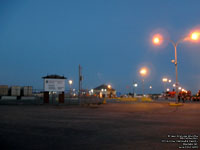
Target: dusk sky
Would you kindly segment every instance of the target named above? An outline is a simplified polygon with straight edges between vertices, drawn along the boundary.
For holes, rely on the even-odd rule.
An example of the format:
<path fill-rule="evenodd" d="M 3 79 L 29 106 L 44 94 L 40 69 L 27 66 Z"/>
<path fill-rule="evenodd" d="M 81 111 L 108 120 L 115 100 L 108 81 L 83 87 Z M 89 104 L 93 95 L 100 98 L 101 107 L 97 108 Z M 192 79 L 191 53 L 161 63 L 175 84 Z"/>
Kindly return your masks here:
<path fill-rule="evenodd" d="M 43 89 L 43 83 L 42 77 L 48 74 L 54 74 L 63 75 L 74 81 L 73 87 L 78 89 L 78 65 L 81 64 L 83 75 L 83 88 L 91 89 L 105 83 L 111 84 L 117 91 L 126 92 L 132 91 L 133 80 L 138 83 L 137 93 L 142 93 L 141 88 L 141 78 L 138 73 L 140 67 L 145 66 L 149 67 L 150 73 L 145 79 L 145 92 L 149 93 L 149 85 L 153 87 L 151 92 L 156 93 L 163 91 L 162 77 L 168 77 L 175 83 L 175 68 L 171 61 L 174 57 L 174 49 L 171 43 L 164 41 L 163 45 L 158 48 L 151 44 L 151 35 L 161 30 L 164 36 L 176 41 L 190 33 L 191 30 L 200 27 L 200 0 L 0 0 L 0 85 L 17 85 L 21 86 L 30 85 L 35 89 Z M 200 43 L 183 42 L 178 47 L 178 74 L 180 85 L 190 91 L 191 89 L 194 95 L 200 88 Z M 69 87 L 66 81 L 67 89 Z M 167 85 L 171 88 L 173 86 Z"/>

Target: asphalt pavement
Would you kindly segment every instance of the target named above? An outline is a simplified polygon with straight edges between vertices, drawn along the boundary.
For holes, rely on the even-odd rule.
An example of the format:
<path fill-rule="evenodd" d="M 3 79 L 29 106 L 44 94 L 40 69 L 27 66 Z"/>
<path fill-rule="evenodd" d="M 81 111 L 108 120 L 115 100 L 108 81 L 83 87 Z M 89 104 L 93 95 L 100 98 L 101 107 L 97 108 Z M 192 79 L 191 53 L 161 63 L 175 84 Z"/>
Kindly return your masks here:
<path fill-rule="evenodd" d="M 149 103 L 141 102 L 130 104 L 111 103 L 99 105 L 86 105 L 82 106 L 76 105 L 72 106 L 36 105 L 0 105 L 0 149 L 3 150 L 56 150 L 152 150 L 193 149 L 198 149 L 199 145 L 197 141 L 200 134 L 200 103 L 186 103 L 182 106 L 171 106 L 166 102 L 153 102 Z"/>

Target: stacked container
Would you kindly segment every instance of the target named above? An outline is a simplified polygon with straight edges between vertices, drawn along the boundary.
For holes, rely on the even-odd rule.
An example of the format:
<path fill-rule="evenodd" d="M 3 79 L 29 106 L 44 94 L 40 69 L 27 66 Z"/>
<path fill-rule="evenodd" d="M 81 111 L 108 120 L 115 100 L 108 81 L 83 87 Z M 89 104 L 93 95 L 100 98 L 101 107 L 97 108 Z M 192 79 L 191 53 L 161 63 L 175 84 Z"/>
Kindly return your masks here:
<path fill-rule="evenodd" d="M 20 96 L 21 91 L 20 86 L 12 86 L 10 89 L 10 95 L 13 96 Z"/>
<path fill-rule="evenodd" d="M 8 85 L 0 85 L 0 96 L 7 96 L 8 94 Z"/>
<path fill-rule="evenodd" d="M 25 96 L 32 96 L 32 88 L 33 90 L 32 86 L 24 86 L 22 90 L 22 95 Z"/>

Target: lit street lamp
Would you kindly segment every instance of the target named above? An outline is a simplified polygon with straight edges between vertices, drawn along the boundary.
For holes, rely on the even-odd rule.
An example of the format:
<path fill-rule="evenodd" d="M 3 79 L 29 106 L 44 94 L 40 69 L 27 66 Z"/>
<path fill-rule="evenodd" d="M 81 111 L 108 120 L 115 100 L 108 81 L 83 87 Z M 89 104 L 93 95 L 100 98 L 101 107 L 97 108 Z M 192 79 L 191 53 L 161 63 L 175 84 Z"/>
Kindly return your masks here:
<path fill-rule="evenodd" d="M 150 91 L 150 94 L 153 94 L 151 92 L 152 88 L 151 84 L 149 87 Z"/>
<path fill-rule="evenodd" d="M 143 84 L 142 88 L 143 92 L 143 97 L 144 95 L 144 78 L 147 74 L 147 69 L 148 68 L 145 67 L 141 68 L 139 72 L 142 77 L 142 86 Z"/>
<path fill-rule="evenodd" d="M 162 77 L 162 80 L 164 88 L 164 93 L 166 90 L 165 83 L 169 82 L 168 81 L 168 79 L 164 77 L 163 79 Z"/>
<path fill-rule="evenodd" d="M 191 33 L 191 35 L 180 39 L 176 42 L 172 41 L 174 40 L 169 39 L 169 40 L 172 44 L 174 48 L 175 52 L 175 60 L 173 60 L 171 61 L 175 64 L 176 80 L 176 84 L 175 82 L 176 88 L 176 102 L 178 102 L 178 78 L 177 63 L 177 47 L 179 44 L 179 43 L 187 40 L 198 41 L 200 38 L 200 32 L 198 31 L 194 31 L 196 32 Z M 155 34 L 152 40 L 152 42 L 156 45 L 160 45 L 163 40 L 162 36 L 159 34 Z"/>
<path fill-rule="evenodd" d="M 133 85 L 133 95 L 135 95 L 136 91 L 136 89 L 138 85 L 139 84 L 135 83 Z"/>
<path fill-rule="evenodd" d="M 74 81 L 70 80 L 67 82 L 69 83 L 70 91 L 70 96 L 71 94 L 71 85 L 74 83 L 72 82 Z"/>
<path fill-rule="evenodd" d="M 163 82 L 167 82 L 169 80 L 167 78 L 163 78 L 162 80 Z"/>

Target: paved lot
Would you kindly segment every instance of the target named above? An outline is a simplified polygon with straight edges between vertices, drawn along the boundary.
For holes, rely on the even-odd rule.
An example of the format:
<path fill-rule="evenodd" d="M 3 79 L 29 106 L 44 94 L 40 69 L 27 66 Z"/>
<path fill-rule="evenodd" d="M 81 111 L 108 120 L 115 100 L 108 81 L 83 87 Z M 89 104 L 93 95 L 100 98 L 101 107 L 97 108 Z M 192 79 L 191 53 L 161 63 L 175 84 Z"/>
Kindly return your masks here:
<path fill-rule="evenodd" d="M 200 103 L 186 103 L 184 106 L 176 107 L 169 106 L 168 103 L 145 103 L 123 104 L 113 104 L 109 104 L 94 106 L 63 106 L 43 105 L 39 106 L 29 105 L 0 105 L 0 149 L 5 150 L 9 149 L 14 150 L 46 150 L 44 149 L 53 150 L 103 150 L 152 150 L 179 149 L 177 148 L 183 144 L 180 143 L 163 143 L 160 141 L 167 139 L 167 135 L 196 135 L 200 136 Z"/>

